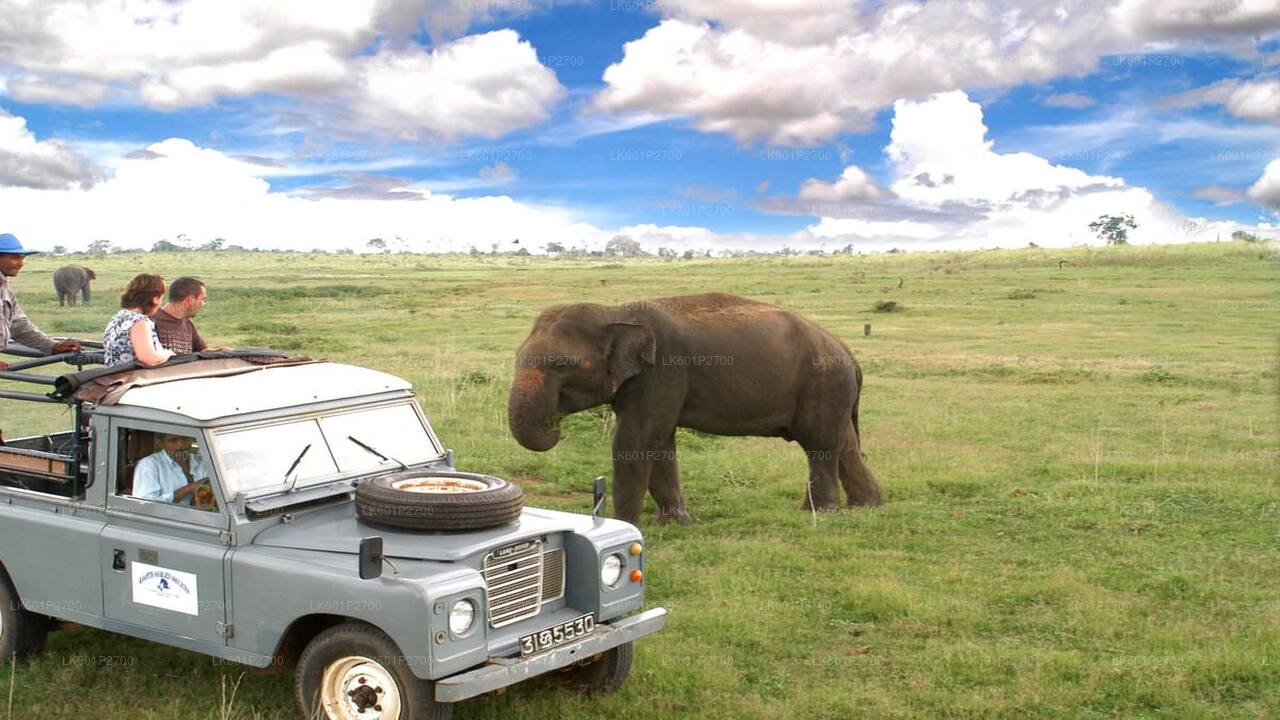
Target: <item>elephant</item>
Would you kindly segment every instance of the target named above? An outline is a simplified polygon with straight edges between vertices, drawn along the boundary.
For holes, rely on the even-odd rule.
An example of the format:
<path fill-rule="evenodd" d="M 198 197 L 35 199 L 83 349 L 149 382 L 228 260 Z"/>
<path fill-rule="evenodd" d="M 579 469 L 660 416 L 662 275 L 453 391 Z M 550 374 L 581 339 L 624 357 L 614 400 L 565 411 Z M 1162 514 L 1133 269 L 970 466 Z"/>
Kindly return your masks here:
<path fill-rule="evenodd" d="M 96 274 L 89 268 L 78 265 L 69 265 L 60 268 L 54 272 L 53 277 L 55 288 L 60 306 L 68 304 L 74 307 L 77 303 L 77 294 L 81 294 L 85 305 L 89 303 L 91 298 L 90 281 L 96 279 Z"/>
<path fill-rule="evenodd" d="M 802 445 L 810 468 L 802 510 L 837 510 L 840 481 L 850 506 L 881 505 L 880 486 L 861 453 L 858 411 L 863 373 L 846 344 L 799 313 L 725 292 L 653 299 L 614 306 L 586 303 L 553 306 L 543 311 L 517 351 L 513 381 L 508 400 L 509 429 L 518 443 L 529 450 L 546 451 L 558 444 L 562 417 L 608 403 L 616 415 L 613 455 L 615 517 L 637 524 L 648 491 L 658 505 L 657 522 L 691 522 L 681 489 L 674 436 L 677 426 L 717 435 L 780 437 Z"/>

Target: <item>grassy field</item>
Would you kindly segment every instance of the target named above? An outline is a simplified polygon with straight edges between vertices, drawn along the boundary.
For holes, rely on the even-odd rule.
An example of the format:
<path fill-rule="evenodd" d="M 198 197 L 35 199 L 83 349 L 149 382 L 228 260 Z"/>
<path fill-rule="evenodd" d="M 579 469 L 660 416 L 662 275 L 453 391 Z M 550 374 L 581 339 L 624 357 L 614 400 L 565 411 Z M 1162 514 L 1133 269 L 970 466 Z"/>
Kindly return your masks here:
<path fill-rule="evenodd" d="M 58 308 L 49 278 L 60 259 L 36 256 L 13 284 L 29 314 L 50 333 L 97 336 L 126 280 L 140 270 L 199 274 L 211 287 L 200 330 L 214 344 L 262 345 L 379 368 L 409 378 L 460 467 L 517 478 L 535 505 L 586 511 L 592 476 L 609 473 L 609 418 L 603 410 L 572 416 L 562 444 L 545 455 L 521 450 L 506 430 L 505 404 L 515 350 L 542 306 L 569 301 L 615 302 L 720 289 L 798 309 L 849 342 L 867 372 L 862 407 L 864 448 L 886 491 L 883 509 L 813 516 L 797 511 L 807 473 L 801 449 L 775 439 L 678 435 L 683 481 L 695 525 L 648 528 L 649 603 L 671 609 L 668 630 L 641 644 L 631 682 L 616 696 L 590 700 L 553 687 L 525 687 L 459 705 L 457 718 L 1083 718 L 1272 718 L 1280 716 L 1280 260 L 1263 246 L 1225 243 L 1163 247 L 681 261 L 259 254 L 128 255 L 82 260 L 98 271 L 94 306 Z M 52 635 L 47 654 L 15 669 L 9 718 L 293 718 L 290 675 L 256 675 L 192 654 L 87 629 Z M 66 419 L 6 406 L 4 428 L 65 427 Z M 887 299 L 906 309 L 884 315 L 871 309 Z M 238 680 L 234 703 L 223 695 Z"/>

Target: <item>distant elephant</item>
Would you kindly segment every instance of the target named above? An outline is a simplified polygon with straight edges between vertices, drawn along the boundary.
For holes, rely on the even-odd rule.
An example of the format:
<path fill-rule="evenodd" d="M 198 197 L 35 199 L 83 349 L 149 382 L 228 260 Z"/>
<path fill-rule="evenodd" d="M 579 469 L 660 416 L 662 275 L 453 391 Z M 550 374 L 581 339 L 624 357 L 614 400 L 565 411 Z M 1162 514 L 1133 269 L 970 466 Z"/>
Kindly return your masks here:
<path fill-rule="evenodd" d="M 542 312 L 517 353 L 514 379 L 509 398 L 509 426 L 517 442 L 530 450 L 545 451 L 558 444 L 562 416 L 607 403 L 618 416 L 613 446 L 614 516 L 636 524 L 648 489 L 659 507 L 658 522 L 690 522 L 680 486 L 674 435 L 677 426 L 720 435 L 783 437 L 804 447 L 809 465 L 808 489 L 801 508 L 828 510 L 838 508 L 840 480 L 850 505 L 880 505 L 880 486 L 861 454 L 857 417 L 863 373 L 849 350 L 839 339 L 799 314 L 768 304 L 722 293 L 652 299 L 618 306 L 576 304 L 551 307 Z"/>
<path fill-rule="evenodd" d="M 74 307 L 77 303 L 77 294 L 82 295 L 84 303 L 88 304 L 91 300 L 90 281 L 96 279 L 96 274 L 89 268 L 78 265 L 68 265 L 56 270 L 53 275 L 54 284 L 60 306 L 68 304 Z"/>

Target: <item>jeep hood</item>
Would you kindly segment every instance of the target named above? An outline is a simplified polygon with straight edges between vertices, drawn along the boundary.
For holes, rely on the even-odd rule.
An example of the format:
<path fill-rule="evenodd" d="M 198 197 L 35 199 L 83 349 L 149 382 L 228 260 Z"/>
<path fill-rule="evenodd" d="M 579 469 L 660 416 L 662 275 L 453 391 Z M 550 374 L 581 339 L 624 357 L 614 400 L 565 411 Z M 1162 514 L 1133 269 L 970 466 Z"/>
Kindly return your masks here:
<path fill-rule="evenodd" d="M 576 529 L 607 521 L 571 513 L 525 508 L 517 522 L 481 530 L 453 532 L 410 531 L 368 524 L 357 517 L 354 504 L 349 502 L 294 515 L 291 520 L 260 531 L 251 543 L 256 546 L 357 554 L 361 538 L 376 536 L 383 537 L 383 552 L 386 557 L 441 561 L 456 561 L 510 543 Z"/>

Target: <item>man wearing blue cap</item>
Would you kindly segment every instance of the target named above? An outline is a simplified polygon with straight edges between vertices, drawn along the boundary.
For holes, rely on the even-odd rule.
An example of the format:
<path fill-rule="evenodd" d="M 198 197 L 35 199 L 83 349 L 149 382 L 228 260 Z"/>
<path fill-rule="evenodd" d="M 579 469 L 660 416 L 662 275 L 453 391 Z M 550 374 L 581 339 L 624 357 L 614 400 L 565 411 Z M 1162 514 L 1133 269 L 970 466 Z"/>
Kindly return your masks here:
<path fill-rule="evenodd" d="M 74 340 L 56 341 L 45 334 L 29 320 L 8 284 L 8 278 L 17 276 L 23 268 L 25 257 L 38 252 L 25 249 L 14 235 L 0 232 L 0 350 L 6 349 L 12 340 L 42 352 L 46 355 L 80 350 L 80 344 Z M 8 364 L 0 360 L 0 370 L 7 369 Z"/>

